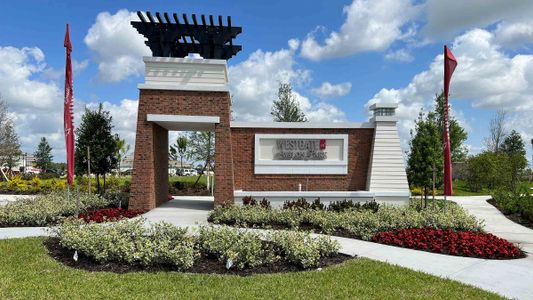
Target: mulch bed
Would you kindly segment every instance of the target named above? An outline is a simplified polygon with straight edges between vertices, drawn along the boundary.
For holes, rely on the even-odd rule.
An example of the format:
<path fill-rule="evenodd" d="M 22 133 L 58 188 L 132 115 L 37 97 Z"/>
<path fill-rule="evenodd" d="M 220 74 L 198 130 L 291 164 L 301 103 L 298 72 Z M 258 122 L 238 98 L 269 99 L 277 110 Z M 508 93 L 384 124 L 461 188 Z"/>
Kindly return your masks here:
<path fill-rule="evenodd" d="M 62 247 L 59 243 L 59 238 L 48 238 L 43 243 L 50 256 L 61 263 L 70 267 L 84 270 L 92 272 L 111 272 L 120 274 L 134 272 L 162 272 L 177 271 L 171 266 L 165 265 L 146 267 L 135 265 L 127 265 L 120 263 L 98 263 L 93 259 L 82 254 L 78 254 L 78 262 L 74 261 L 73 257 L 74 251 Z M 281 273 L 306 271 L 298 266 L 287 263 L 280 263 L 258 267 L 257 268 L 241 270 L 233 269 L 226 269 L 224 263 L 220 262 L 215 258 L 202 255 L 195 263 L 193 267 L 183 272 L 186 273 L 209 274 L 220 274 L 244 276 L 248 276 L 258 274 Z M 320 260 L 317 268 L 324 268 L 342 263 L 355 257 L 338 253 L 335 257 L 325 257 Z"/>
<path fill-rule="evenodd" d="M 528 228 L 533 229 L 533 223 L 526 219 L 522 218 L 522 216 L 518 213 L 510 214 L 506 214 L 497 204 L 495 200 L 491 198 L 492 199 L 487 200 L 488 203 L 492 205 L 496 208 L 506 217 L 512 221 Z"/>

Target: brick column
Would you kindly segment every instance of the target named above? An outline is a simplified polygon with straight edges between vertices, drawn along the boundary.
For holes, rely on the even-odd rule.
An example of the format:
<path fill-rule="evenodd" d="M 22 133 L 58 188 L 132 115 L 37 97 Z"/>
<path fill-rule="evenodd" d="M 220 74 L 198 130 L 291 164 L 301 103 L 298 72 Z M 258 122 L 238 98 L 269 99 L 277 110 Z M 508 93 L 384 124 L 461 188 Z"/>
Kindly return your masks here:
<path fill-rule="evenodd" d="M 214 202 L 215 206 L 218 206 L 235 202 L 234 201 L 234 181 L 232 148 L 229 107 L 231 101 L 228 93 L 226 93 L 224 99 L 220 105 L 226 111 L 220 115 L 220 123 L 215 125 L 215 175 L 214 198 Z"/>

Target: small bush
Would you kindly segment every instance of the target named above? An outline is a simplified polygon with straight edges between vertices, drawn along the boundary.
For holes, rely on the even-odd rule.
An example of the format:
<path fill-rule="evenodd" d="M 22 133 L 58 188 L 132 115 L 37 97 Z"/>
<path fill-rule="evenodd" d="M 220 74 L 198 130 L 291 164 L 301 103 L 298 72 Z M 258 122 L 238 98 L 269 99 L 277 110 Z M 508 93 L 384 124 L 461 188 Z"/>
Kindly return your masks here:
<path fill-rule="evenodd" d="M 259 203 L 262 208 L 270 209 L 271 207 L 270 201 L 269 201 L 265 198 L 264 198 L 259 202 L 261 203 Z"/>
<path fill-rule="evenodd" d="M 77 205 L 76 194 L 72 193 L 70 199 L 67 198 L 66 192 L 53 192 L 49 194 L 36 196 L 35 198 L 28 198 L 19 200 L 0 207 L 0 226 L 43 226 L 56 224 L 67 217 L 76 215 L 77 211 Z M 108 200 L 97 195 L 91 195 L 80 193 L 79 196 L 80 212 L 86 212 L 93 209 L 107 207 L 110 203 Z"/>
<path fill-rule="evenodd" d="M 327 209 L 330 211 L 340 212 L 348 210 L 370 210 L 376 213 L 379 208 L 379 203 L 378 203 L 374 200 L 365 203 L 361 205 L 361 203 L 359 202 L 353 202 L 352 200 L 348 200 L 344 199 L 346 200 L 331 202 Z"/>
<path fill-rule="evenodd" d="M 229 260 L 229 265 L 233 265 L 238 269 L 251 268 L 268 263 L 273 261 L 274 257 L 271 255 L 267 255 L 266 251 L 263 247 L 261 236 L 257 233 L 247 231 L 237 230 L 227 227 L 222 227 L 218 228 L 212 227 L 200 227 L 198 242 L 200 249 L 206 253 L 217 257 L 220 262 L 227 263 Z"/>
<path fill-rule="evenodd" d="M 283 209 L 309 209 L 311 205 L 307 202 L 305 198 L 300 198 L 296 200 L 295 201 L 287 200 L 286 200 L 283 205 Z"/>
<path fill-rule="evenodd" d="M 103 197 L 109 201 L 110 205 L 113 205 L 114 207 L 127 209 L 129 205 L 129 193 L 123 192 L 119 190 L 107 190 L 103 195 Z"/>
<path fill-rule="evenodd" d="M 257 203 L 257 202 L 253 197 L 249 196 L 246 196 L 242 198 L 242 204 L 245 205 L 256 205 Z"/>

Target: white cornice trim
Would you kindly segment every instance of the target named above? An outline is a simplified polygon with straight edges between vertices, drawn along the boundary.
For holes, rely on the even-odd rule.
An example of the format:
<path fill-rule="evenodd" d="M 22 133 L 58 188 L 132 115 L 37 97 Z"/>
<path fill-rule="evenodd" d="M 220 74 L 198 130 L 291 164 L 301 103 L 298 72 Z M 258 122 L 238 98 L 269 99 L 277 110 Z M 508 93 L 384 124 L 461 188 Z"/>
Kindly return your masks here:
<path fill-rule="evenodd" d="M 171 90 L 194 91 L 202 91 L 225 92 L 229 92 L 229 89 L 227 85 L 213 86 L 215 85 L 184 85 L 171 83 L 167 84 L 158 84 L 142 83 L 137 86 L 139 89 L 152 90 Z"/>
<path fill-rule="evenodd" d="M 330 122 L 231 122 L 231 128 L 273 128 L 302 129 L 341 129 L 364 128 L 375 128 L 374 124 L 367 122 L 340 122 L 336 123 Z"/>

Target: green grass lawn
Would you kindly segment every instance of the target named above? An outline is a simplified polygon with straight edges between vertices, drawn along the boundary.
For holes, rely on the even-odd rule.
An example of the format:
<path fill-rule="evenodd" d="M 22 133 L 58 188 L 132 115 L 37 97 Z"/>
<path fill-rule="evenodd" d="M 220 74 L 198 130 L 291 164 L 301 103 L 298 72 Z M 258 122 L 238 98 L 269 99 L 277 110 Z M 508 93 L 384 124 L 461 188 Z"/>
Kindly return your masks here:
<path fill-rule="evenodd" d="M 174 298 L 189 299 L 240 299 L 263 298 L 290 299 L 298 298 L 333 299 L 471 299 L 500 299 L 497 295 L 459 283 L 383 263 L 365 259 L 350 260 L 340 265 L 317 271 L 245 277 L 213 275 L 180 274 L 176 272 L 119 274 L 103 272 L 88 272 L 67 267 L 57 262 L 48 256 L 42 243 L 44 238 L 27 238 L 23 239 L 0 240 L 0 299 L 55 299 L 59 298 L 80 299 L 96 298 L 101 299 L 147 299 L 170 299 Z"/>

